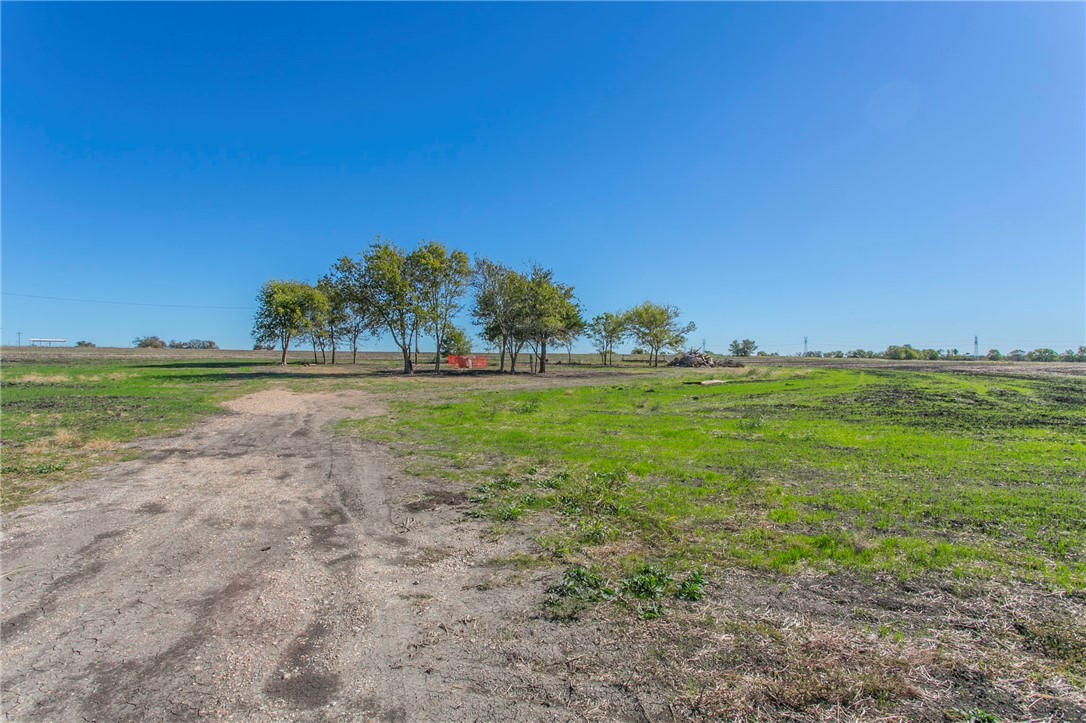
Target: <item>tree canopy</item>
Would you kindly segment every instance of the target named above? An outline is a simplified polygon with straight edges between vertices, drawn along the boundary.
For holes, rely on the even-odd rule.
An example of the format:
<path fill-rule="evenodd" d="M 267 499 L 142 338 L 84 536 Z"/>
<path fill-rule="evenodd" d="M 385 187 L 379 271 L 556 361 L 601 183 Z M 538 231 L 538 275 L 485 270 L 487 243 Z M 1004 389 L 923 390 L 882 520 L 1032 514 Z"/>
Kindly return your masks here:
<path fill-rule="evenodd" d="M 626 315 L 631 335 L 642 345 L 648 348 L 653 366 L 658 366 L 659 352 L 665 349 L 680 349 L 685 345 L 687 336 L 697 328 L 693 322 L 683 325 L 678 322 L 682 312 L 675 306 L 658 304 L 646 301 L 629 310 Z"/>
<path fill-rule="evenodd" d="M 286 364 L 286 355 L 291 339 L 309 331 L 312 317 L 323 308 L 327 308 L 327 299 L 314 287 L 298 281 L 282 280 L 270 280 L 263 285 L 257 298 L 258 310 L 254 319 L 253 335 L 258 344 L 276 341 L 280 344 L 282 351 L 281 363 Z"/>

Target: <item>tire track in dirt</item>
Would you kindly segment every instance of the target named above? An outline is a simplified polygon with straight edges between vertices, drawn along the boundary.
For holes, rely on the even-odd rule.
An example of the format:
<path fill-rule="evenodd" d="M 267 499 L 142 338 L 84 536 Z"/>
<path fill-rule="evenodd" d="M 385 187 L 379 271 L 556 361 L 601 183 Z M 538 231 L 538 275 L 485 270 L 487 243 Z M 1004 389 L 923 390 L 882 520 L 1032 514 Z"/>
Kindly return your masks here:
<path fill-rule="evenodd" d="M 139 442 L 144 455 L 138 460 L 105 467 L 97 478 L 59 489 L 50 502 L 24 507 L 3 519 L 3 715 L 10 720 L 106 721 L 223 718 L 234 720 L 565 720 L 575 716 L 565 705 L 569 683 L 559 675 L 523 669 L 489 643 L 489 633 L 530 618 L 537 592 L 508 586 L 497 595 L 483 584 L 494 574 L 483 562 L 516 551 L 516 541 L 484 541 L 477 523 L 462 518 L 462 495 L 398 475 L 384 449 L 332 433 L 325 427 L 334 420 L 382 413 L 379 405 L 365 393 L 299 394 L 274 389 L 228 403 L 229 411 L 176 437 Z"/>

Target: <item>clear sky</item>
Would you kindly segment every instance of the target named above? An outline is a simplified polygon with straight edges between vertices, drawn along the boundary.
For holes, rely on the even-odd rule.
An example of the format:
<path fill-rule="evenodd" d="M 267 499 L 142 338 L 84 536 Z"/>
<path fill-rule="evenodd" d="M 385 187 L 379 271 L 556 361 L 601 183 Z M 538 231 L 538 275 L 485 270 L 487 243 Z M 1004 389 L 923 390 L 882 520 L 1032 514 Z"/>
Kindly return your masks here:
<path fill-rule="evenodd" d="M 518 267 L 538 260 L 575 288 L 588 316 L 650 300 L 678 305 L 699 328 L 692 340 L 721 351 L 732 338 L 752 338 L 768 351 L 799 352 L 807 335 L 812 349 L 884 348 L 891 343 L 970 350 L 976 333 L 983 350 L 1086 345 L 1086 16 L 1083 3 L 921 4 L 262 4 L 2 3 L 2 340 L 54 337 L 125 346 L 137 335 L 211 339 L 228 348 L 249 348 L 253 298 L 267 278 L 317 279 L 337 257 L 360 252 L 378 233 L 404 246 L 429 238 Z M 240 308 L 201 309 L 99 304 L 30 298 L 16 294 L 167 305 Z"/>

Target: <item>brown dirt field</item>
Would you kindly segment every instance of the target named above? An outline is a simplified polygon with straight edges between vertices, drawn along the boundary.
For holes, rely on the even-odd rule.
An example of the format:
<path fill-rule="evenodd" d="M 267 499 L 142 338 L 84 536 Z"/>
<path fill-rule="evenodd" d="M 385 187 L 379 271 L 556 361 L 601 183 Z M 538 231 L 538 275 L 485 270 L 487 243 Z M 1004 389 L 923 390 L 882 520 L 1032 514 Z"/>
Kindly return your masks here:
<path fill-rule="evenodd" d="M 462 518 L 463 495 L 399 476 L 382 448 L 329 433 L 324 425 L 343 417 L 378 414 L 381 410 L 366 393 L 296 394 L 274 389 L 231 402 L 234 413 L 199 425 L 177 437 L 140 442 L 143 458 L 104 468 L 99 477 L 55 490 L 51 502 L 26 506 L 4 518 L 3 715 L 7 720 L 98 721 L 216 718 L 235 720 L 477 720 L 563 720 L 572 718 L 566 680 L 515 661 L 491 642 L 518 637 L 527 649 L 554 647 L 531 626 L 542 580 L 493 592 L 497 570 L 487 562 L 517 552 L 519 542 L 483 539 L 479 523 Z"/>

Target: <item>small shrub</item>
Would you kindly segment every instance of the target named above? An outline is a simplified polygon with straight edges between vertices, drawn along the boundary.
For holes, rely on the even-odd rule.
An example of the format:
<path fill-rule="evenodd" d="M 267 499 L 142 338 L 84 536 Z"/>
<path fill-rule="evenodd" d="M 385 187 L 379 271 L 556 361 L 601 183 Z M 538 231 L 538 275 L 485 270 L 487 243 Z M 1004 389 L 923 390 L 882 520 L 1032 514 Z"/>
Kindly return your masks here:
<path fill-rule="evenodd" d="M 644 602 L 638 604 L 637 607 L 639 615 L 642 619 L 649 620 L 658 618 L 665 614 L 666 608 L 658 601 L 653 600 Z"/>
<path fill-rule="evenodd" d="M 547 591 L 552 594 L 561 597 L 593 602 L 615 598 L 615 592 L 609 587 L 605 578 L 594 568 L 575 565 L 567 568 L 561 581 Z"/>
<path fill-rule="evenodd" d="M 473 494 L 469 497 L 469 501 L 476 504 L 483 503 L 490 500 L 493 495 L 491 486 L 485 483 L 478 486 Z"/>
<path fill-rule="evenodd" d="M 676 593 L 676 597 L 681 600 L 695 602 L 700 600 L 704 597 L 706 581 L 700 571 L 694 570 L 687 577 L 680 582 Z"/>
<path fill-rule="evenodd" d="M 492 517 L 496 520 L 506 522 L 519 520 L 525 515 L 525 508 L 520 504 L 516 502 L 501 506 L 494 510 Z"/>
<path fill-rule="evenodd" d="M 540 400 L 536 399 L 531 399 L 523 402 L 514 404 L 511 408 L 511 411 L 517 414 L 530 414 L 539 410 L 541 406 Z"/>
<path fill-rule="evenodd" d="M 662 568 L 649 564 L 645 564 L 634 573 L 623 580 L 623 590 L 634 597 L 641 600 L 658 600 L 663 597 L 671 583 L 670 575 Z"/>
<path fill-rule="evenodd" d="M 602 519 L 598 518 L 579 522 L 579 526 L 581 531 L 581 540 L 587 544 L 601 544 L 606 540 L 608 532 L 608 528 Z"/>
<path fill-rule="evenodd" d="M 507 474 L 501 474 L 492 482 L 494 489 L 505 490 L 511 490 L 521 487 L 522 482 Z"/>

